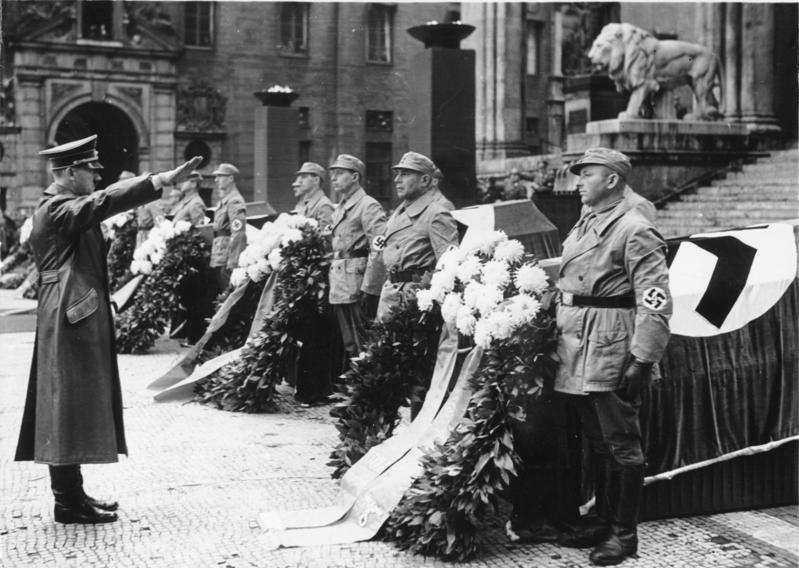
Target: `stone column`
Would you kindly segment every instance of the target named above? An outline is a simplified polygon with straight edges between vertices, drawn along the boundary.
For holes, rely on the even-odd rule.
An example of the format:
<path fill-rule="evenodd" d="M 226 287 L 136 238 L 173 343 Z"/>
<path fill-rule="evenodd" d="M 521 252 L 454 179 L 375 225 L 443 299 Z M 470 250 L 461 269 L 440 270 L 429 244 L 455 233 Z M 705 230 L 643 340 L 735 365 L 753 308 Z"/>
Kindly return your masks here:
<path fill-rule="evenodd" d="M 28 76 L 19 73 L 16 78 L 17 84 L 16 101 L 18 116 L 18 125 L 21 129 L 19 148 L 21 156 L 21 168 L 17 178 L 22 184 L 21 188 L 12 190 L 18 205 L 27 205 L 34 206 L 41 194 L 42 190 L 48 186 L 50 181 L 45 160 L 37 154 L 51 141 L 46 140 L 46 131 L 44 105 L 44 91 L 42 78 L 35 76 Z"/>
<path fill-rule="evenodd" d="M 564 82 L 562 71 L 562 46 L 563 38 L 562 15 L 559 5 L 555 5 L 552 10 L 551 25 L 551 69 L 549 79 L 548 114 L 548 138 L 549 144 L 546 149 L 546 153 L 565 147 L 564 132 L 565 98 L 563 90 Z"/>
<path fill-rule="evenodd" d="M 742 30 L 741 41 L 740 98 L 740 122 L 747 124 L 751 133 L 758 135 L 778 134 L 781 130 L 777 124 L 774 109 L 774 91 L 773 70 L 774 48 L 774 5 L 763 3 L 743 3 L 741 7 Z"/>
<path fill-rule="evenodd" d="M 740 92 L 741 88 L 740 77 L 741 49 L 741 12 L 742 4 L 734 3 L 728 3 L 726 6 L 724 28 L 725 43 L 723 53 L 719 54 L 723 62 L 725 75 L 724 88 L 724 111 L 725 120 L 732 122 L 739 122 L 741 113 L 740 102 Z"/>
<path fill-rule="evenodd" d="M 523 62 L 521 49 L 523 36 L 524 21 L 521 3 L 478 3 L 466 2 L 461 5 L 461 20 L 467 23 L 472 23 L 478 28 L 463 44 L 464 49 L 473 49 L 476 53 L 476 91 L 475 128 L 478 161 L 523 155 L 527 153 L 523 140 Z"/>

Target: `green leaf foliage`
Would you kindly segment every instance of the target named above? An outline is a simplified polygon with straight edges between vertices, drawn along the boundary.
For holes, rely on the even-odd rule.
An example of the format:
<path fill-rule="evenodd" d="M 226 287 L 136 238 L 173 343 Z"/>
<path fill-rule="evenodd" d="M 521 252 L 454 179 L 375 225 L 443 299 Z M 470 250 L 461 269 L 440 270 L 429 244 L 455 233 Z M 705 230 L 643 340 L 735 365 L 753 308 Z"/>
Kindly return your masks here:
<path fill-rule="evenodd" d="M 238 359 L 230 363 L 198 384 L 195 389 L 197 401 L 214 405 L 223 410 L 250 412 L 262 412 L 274 410 L 275 388 L 283 379 L 299 348 L 299 334 L 305 321 L 313 321 L 315 314 L 321 314 L 327 307 L 329 261 L 325 253 L 325 242 L 318 230 L 305 227 L 303 231 L 303 239 L 284 246 L 281 250 L 283 260 L 279 268 L 275 291 L 275 301 L 272 311 L 265 318 L 262 329 L 246 342 Z"/>
<path fill-rule="evenodd" d="M 178 287 L 180 283 L 190 272 L 199 270 L 208 263 L 209 251 L 205 241 L 194 228 L 186 232 L 175 236 L 167 242 L 166 251 L 161 261 L 145 279 L 137 291 L 132 305 L 115 319 L 117 353 L 145 353 L 153 346 L 157 338 L 165 332 L 173 314 L 179 306 Z"/>
<path fill-rule="evenodd" d="M 422 458 L 423 474 L 414 482 L 388 520 L 385 535 L 399 547 L 420 554 L 458 561 L 469 560 L 479 551 L 481 523 L 492 507 L 496 511 L 499 497 L 506 491 L 520 459 L 514 449 L 511 421 L 519 413 L 513 401 L 535 385 L 548 384 L 554 377 L 556 364 L 550 355 L 554 350 L 556 336 L 552 315 L 542 311 L 534 321 L 519 329 L 512 339 L 494 343 L 484 354 L 479 367 L 472 379 L 473 393 L 465 415 L 444 444 L 438 445 Z"/>
<path fill-rule="evenodd" d="M 423 401 L 435 365 L 437 342 L 442 323 L 440 312 L 437 308 L 430 312 L 420 312 L 414 299 L 396 308 L 385 322 L 375 324 L 369 341 L 360 357 L 352 360 L 351 366 L 343 378 L 348 399 L 337 407 L 339 415 L 336 424 L 340 441 L 331 454 L 328 464 L 334 467 L 333 478 L 340 477 L 371 448 L 391 436 L 399 420 L 400 406 Z"/>

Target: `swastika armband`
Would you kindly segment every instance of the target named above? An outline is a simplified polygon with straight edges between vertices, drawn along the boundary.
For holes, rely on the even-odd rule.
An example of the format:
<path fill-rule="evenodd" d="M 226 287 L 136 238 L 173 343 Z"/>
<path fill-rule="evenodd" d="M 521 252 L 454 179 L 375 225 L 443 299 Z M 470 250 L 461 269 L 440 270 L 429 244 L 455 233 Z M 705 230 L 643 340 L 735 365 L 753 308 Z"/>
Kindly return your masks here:
<path fill-rule="evenodd" d="M 642 304 L 651 310 L 658 311 L 662 310 L 668 304 L 668 293 L 659 287 L 650 287 L 642 294 Z"/>
<path fill-rule="evenodd" d="M 385 248 L 386 244 L 386 237 L 383 235 L 378 235 L 373 239 L 372 246 L 373 251 L 381 251 Z"/>
<path fill-rule="evenodd" d="M 231 230 L 234 231 L 239 231 L 243 228 L 243 224 L 241 220 L 239 219 L 234 219 L 231 223 Z"/>

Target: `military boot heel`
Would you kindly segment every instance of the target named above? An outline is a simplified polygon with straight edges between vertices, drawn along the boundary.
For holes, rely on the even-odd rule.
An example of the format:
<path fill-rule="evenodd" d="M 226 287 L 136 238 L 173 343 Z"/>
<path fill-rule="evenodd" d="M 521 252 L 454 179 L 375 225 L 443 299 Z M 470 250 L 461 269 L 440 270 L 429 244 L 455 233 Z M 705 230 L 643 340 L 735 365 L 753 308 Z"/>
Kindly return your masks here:
<path fill-rule="evenodd" d="M 611 535 L 591 552 L 589 558 L 592 564 L 602 566 L 607 566 L 619 564 L 629 557 L 636 556 L 638 549 L 637 523 L 643 484 L 643 466 L 618 466 L 618 470 L 613 472 L 618 484 L 618 496 L 614 505 L 614 514 Z"/>
<path fill-rule="evenodd" d="M 614 489 L 612 485 L 613 480 L 612 471 L 612 459 L 608 456 L 597 456 L 595 476 L 595 515 L 585 521 L 583 525 L 571 532 L 563 532 L 558 540 L 559 545 L 574 548 L 587 548 L 596 546 L 606 540 L 611 533 L 612 507 Z"/>
<path fill-rule="evenodd" d="M 98 524 L 114 522 L 118 520 L 117 514 L 113 512 L 102 511 L 94 507 L 84 500 L 67 504 L 57 500 L 54 509 L 54 517 L 56 522 L 64 524 Z"/>

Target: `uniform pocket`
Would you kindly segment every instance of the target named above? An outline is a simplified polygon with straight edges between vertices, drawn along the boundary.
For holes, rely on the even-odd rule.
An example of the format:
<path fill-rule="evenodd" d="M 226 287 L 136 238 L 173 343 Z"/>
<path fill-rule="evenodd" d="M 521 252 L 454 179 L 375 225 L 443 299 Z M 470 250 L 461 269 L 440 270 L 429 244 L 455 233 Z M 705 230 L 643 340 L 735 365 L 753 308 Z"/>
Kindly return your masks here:
<path fill-rule="evenodd" d="M 629 334 L 622 329 L 597 329 L 589 333 L 586 349 L 585 374 L 586 379 L 614 385 L 620 379 L 627 357 L 629 349 Z"/>
<path fill-rule="evenodd" d="M 91 288 L 86 294 L 66 308 L 66 319 L 71 324 L 76 324 L 96 312 L 99 306 L 99 297 L 95 289 Z"/>

